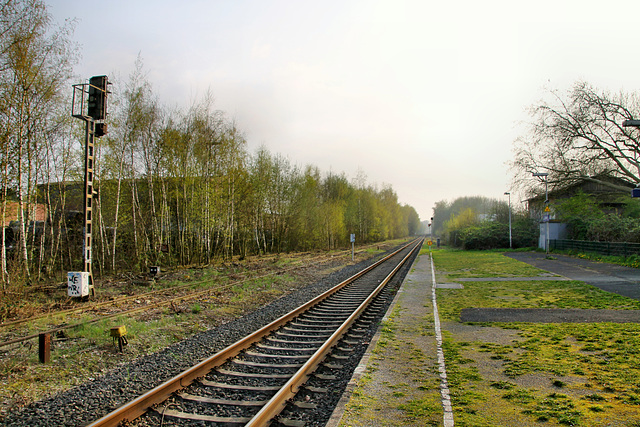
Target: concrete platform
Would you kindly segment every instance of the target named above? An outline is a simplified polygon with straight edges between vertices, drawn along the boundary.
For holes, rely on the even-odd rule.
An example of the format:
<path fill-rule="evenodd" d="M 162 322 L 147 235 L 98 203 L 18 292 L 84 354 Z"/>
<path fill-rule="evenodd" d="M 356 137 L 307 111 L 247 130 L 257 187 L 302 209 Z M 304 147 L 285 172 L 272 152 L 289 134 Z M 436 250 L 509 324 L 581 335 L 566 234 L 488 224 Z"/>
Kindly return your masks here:
<path fill-rule="evenodd" d="M 403 426 L 423 427 L 425 418 L 416 421 L 409 416 L 403 406 L 409 402 L 418 400 L 428 402 L 434 409 L 429 419 L 440 426 L 443 419 L 443 412 L 440 391 L 440 380 L 437 368 L 437 348 L 434 334 L 433 311 L 431 302 L 432 284 L 430 260 L 429 255 L 422 255 L 417 258 L 388 311 L 383 325 L 372 341 L 360 365 L 357 369 L 336 411 L 327 426 L 376 427 Z M 357 386 L 357 395 L 352 394 Z"/>

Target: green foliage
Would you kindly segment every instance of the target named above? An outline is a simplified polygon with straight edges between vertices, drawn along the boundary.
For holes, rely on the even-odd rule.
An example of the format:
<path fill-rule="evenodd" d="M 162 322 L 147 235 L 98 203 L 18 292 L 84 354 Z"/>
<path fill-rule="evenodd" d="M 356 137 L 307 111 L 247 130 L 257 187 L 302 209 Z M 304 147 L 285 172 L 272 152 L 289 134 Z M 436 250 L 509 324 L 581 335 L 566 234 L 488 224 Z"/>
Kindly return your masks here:
<path fill-rule="evenodd" d="M 434 209 L 433 224 L 434 222 L 433 234 L 443 235 L 447 230 L 447 222 L 460 215 L 464 212 L 470 210 L 478 214 L 493 214 L 496 210 L 496 203 L 500 204 L 494 199 L 490 199 L 486 197 L 478 196 L 469 196 L 465 197 L 460 197 L 450 202 L 444 200 L 436 202 Z M 507 207 L 506 202 L 503 205 L 505 212 Z"/>
<path fill-rule="evenodd" d="M 588 240 L 588 236 L 593 223 L 601 219 L 605 218 L 605 214 L 601 210 L 595 197 L 580 192 L 574 196 L 565 200 L 561 201 L 554 205 L 554 209 L 559 219 L 569 225 L 570 239 L 581 240 Z"/>
<path fill-rule="evenodd" d="M 418 232 L 421 222 L 413 206 L 401 205 L 393 188 L 368 184 L 362 173 L 351 183 L 345 174 L 323 174 L 315 165 L 301 169 L 284 156 L 271 153 L 263 146 L 254 153 L 247 152 L 247 140 L 233 119 L 215 108 L 211 92 L 199 95 L 187 109 L 171 108 L 161 105 L 138 56 L 131 76 L 111 87 L 107 135 L 95 141 L 93 187 L 100 196 L 92 201 L 92 266 L 95 277 L 124 270 L 145 273 L 150 265 L 171 266 L 211 263 L 212 259 L 301 250 L 346 248 L 353 233 L 358 244 L 406 237 Z M 36 201 L 50 215 L 43 237 L 30 230 L 20 232 L 20 251 L 14 250 L 6 264 L 14 271 L 1 271 L 3 284 L 30 282 L 30 274 L 46 275 L 75 270 L 82 264 L 82 220 L 66 220 L 71 210 L 81 216 L 83 197 L 81 156 L 72 149 L 85 139 L 79 121 L 69 117 L 67 101 L 60 95 L 69 92 L 75 50 L 68 38 L 71 27 L 53 28 L 45 3 L 38 0 L 18 0 L 0 8 L 0 58 L 1 114 L 5 123 L 14 123 L 7 132 L 20 128 L 25 134 L 7 135 L 0 144 L 0 164 L 8 165 L 0 175 L 0 203 L 22 194 L 15 189 L 26 188 L 24 212 L 33 212 Z M 30 182 L 15 182 L 29 175 Z M 29 224 L 28 216 L 21 224 Z"/>
<path fill-rule="evenodd" d="M 478 249 L 488 249 L 504 247 L 509 247 L 509 234 L 508 225 L 490 221 L 484 221 L 477 225 L 464 228 L 460 233 L 460 238 L 463 249 L 469 250 Z"/>
<path fill-rule="evenodd" d="M 537 242 L 539 234 L 538 223 L 536 220 L 530 217 L 525 213 L 519 213 L 513 217 L 512 226 L 512 232 L 513 248 L 525 248 L 537 246 Z"/>
<path fill-rule="evenodd" d="M 569 224 L 569 238 L 576 240 L 619 242 L 640 242 L 640 221 L 637 217 L 639 210 L 637 203 L 632 200 L 626 200 L 625 208 L 621 214 L 613 213 L 605 213 L 595 197 L 581 192 L 572 197 L 557 203 L 554 207 L 560 220 Z"/>
<path fill-rule="evenodd" d="M 509 206 L 507 202 L 481 197 L 464 197 L 457 199 L 450 203 L 443 201 L 437 202 L 434 211 L 434 220 L 436 233 L 442 233 L 449 245 L 466 249 L 484 249 L 509 248 Z M 537 224 L 530 218 L 526 212 L 511 212 L 511 231 L 513 248 L 517 248 L 534 246 L 538 237 Z"/>

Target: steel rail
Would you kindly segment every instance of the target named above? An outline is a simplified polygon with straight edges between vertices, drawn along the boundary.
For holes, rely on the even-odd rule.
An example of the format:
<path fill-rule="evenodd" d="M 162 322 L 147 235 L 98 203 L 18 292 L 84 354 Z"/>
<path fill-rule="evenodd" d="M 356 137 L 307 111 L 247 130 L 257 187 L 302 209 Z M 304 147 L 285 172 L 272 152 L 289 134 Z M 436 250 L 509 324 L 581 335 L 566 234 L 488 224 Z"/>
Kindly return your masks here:
<path fill-rule="evenodd" d="M 377 296 L 398 271 L 413 254 L 415 250 L 421 246 L 420 241 L 394 268 L 387 276 L 334 333 L 309 359 L 244 427 L 260 427 L 265 426 L 284 409 L 288 400 L 295 396 L 301 386 L 306 382 L 309 377 L 341 338 L 347 333 L 349 329 L 365 310 L 373 299 Z"/>
<path fill-rule="evenodd" d="M 376 262 L 301 306 L 286 314 L 258 330 L 172 378 L 94 422 L 90 423 L 87 427 L 115 427 L 125 420 L 133 420 L 145 413 L 150 407 L 166 400 L 173 392 L 186 387 L 198 378 L 204 376 L 214 368 L 221 365 L 227 360 L 235 356 L 239 353 L 310 308 L 322 301 L 386 261 L 415 242 L 414 240 Z"/>

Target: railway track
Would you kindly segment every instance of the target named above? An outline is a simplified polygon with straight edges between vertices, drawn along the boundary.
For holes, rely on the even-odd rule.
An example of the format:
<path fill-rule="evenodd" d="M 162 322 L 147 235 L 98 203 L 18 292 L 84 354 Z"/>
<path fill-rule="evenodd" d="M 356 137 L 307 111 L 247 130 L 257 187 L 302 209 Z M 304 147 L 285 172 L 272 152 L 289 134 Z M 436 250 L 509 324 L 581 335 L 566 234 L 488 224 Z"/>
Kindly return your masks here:
<path fill-rule="evenodd" d="M 304 426 L 311 419 L 321 400 L 335 395 L 336 372 L 342 370 L 347 363 L 353 365 L 354 348 L 363 344 L 365 329 L 375 327 L 374 320 L 379 317 L 390 297 L 386 286 L 401 268 L 421 247 L 421 240 L 417 240 L 396 251 L 303 305 L 171 379 L 91 424 L 90 426 L 114 426 L 137 419 L 133 425 L 234 425 L 258 426 L 269 425 Z"/>

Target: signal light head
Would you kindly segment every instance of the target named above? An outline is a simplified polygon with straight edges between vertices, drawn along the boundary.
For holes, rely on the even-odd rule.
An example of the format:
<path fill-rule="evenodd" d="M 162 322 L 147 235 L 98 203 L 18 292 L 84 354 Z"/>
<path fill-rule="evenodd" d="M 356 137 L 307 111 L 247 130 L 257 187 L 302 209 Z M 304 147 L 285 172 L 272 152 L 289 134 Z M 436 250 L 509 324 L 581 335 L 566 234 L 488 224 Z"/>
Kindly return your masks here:
<path fill-rule="evenodd" d="M 106 76 L 95 76 L 90 78 L 89 82 L 88 101 L 88 107 L 87 114 L 95 120 L 102 120 L 106 118 L 106 108 L 108 77 Z"/>

